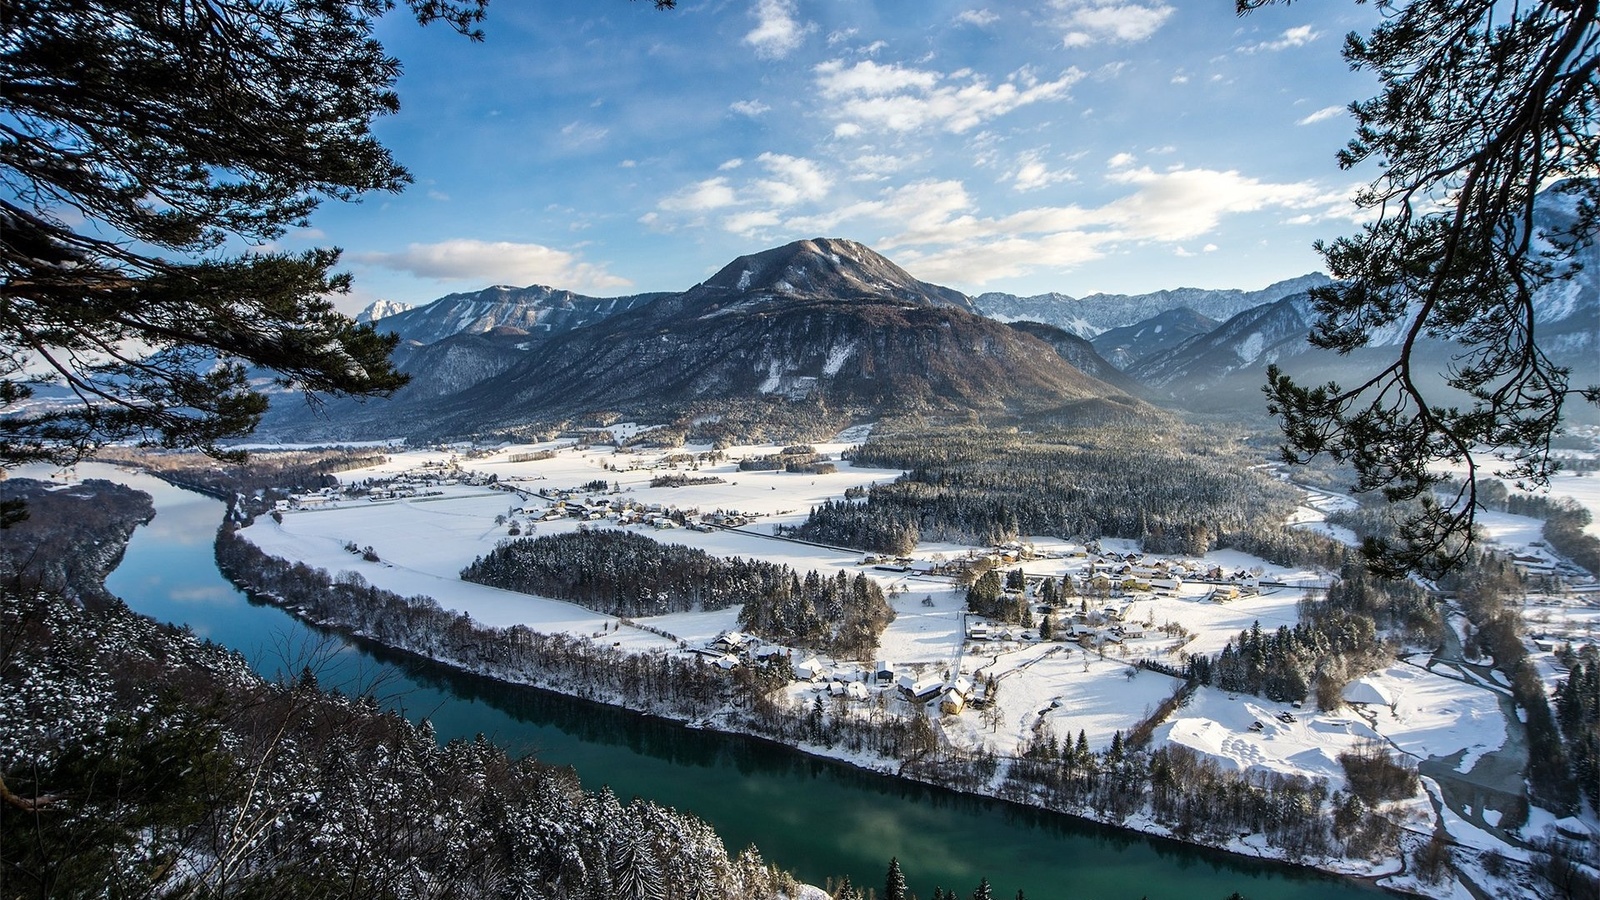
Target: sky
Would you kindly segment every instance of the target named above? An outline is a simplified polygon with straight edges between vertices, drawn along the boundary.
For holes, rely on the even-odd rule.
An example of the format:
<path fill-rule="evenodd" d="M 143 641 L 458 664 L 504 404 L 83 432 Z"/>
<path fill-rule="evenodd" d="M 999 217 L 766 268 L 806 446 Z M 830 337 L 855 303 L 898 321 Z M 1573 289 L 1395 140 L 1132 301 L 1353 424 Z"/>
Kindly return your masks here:
<path fill-rule="evenodd" d="M 1354 131 L 1347 104 L 1377 92 L 1371 74 L 1351 71 L 1338 54 L 1346 33 L 1371 28 L 1373 7 L 1342 1 L 1271 6 L 1240 18 L 1229 0 L 1047 0 L 1043 2 L 862 2 L 858 0 L 748 0 L 682 3 L 671 12 L 624 0 L 495 1 L 489 7 L 482 44 L 392 13 L 377 36 L 403 64 L 399 113 L 380 119 L 376 131 L 416 180 L 402 195 L 373 194 L 356 204 L 329 202 L 279 247 L 339 246 L 357 287 L 339 306 L 351 312 L 378 298 L 414 304 L 495 284 L 544 284 L 597 296 L 688 289 L 740 255 L 810 237 L 844 237 L 875 248 L 919 278 L 973 293 L 1141 293 L 1181 286 L 1254 289 L 1322 268 L 1312 242 L 1351 232 L 1359 221 L 1348 197 L 1376 171 L 1339 171 L 1334 156 Z"/>

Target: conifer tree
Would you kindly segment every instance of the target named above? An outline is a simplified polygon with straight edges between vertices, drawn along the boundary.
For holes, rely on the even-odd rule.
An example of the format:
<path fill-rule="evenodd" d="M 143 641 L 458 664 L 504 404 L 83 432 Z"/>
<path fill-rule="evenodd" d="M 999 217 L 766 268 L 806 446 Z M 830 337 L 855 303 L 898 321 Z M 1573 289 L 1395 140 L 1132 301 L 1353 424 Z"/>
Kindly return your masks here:
<path fill-rule="evenodd" d="M 896 856 L 892 857 L 887 870 L 883 900 L 906 900 L 906 883 Z"/>
<path fill-rule="evenodd" d="M 1321 453 L 1354 466 L 1358 492 L 1377 492 L 1389 501 L 1420 500 L 1394 539 L 1370 539 L 1362 550 L 1383 574 L 1437 573 L 1465 562 L 1477 511 L 1478 455 L 1492 451 L 1519 481 L 1543 486 L 1557 466 L 1550 453 L 1568 400 L 1600 403 L 1600 384 L 1575 384 L 1540 344 L 1537 302 L 1540 291 L 1577 277 L 1600 226 L 1600 4 L 1593 0 L 1547 0 L 1510 4 L 1486 0 L 1399 0 L 1381 4 L 1384 16 L 1370 35 L 1349 35 L 1342 52 L 1352 67 L 1376 75 L 1380 96 L 1350 104 L 1357 132 L 1336 158 L 1343 169 L 1376 162 L 1378 175 L 1356 198 L 1356 206 L 1374 213 L 1356 235 L 1316 244 L 1336 282 L 1311 292 L 1317 315 L 1310 341 L 1322 348 L 1345 354 L 1397 336 L 1391 363 L 1355 384 L 1302 385 L 1272 365 L 1265 390 L 1286 436 L 1284 456 L 1299 462 Z M 1450 343 L 1449 370 L 1430 373 L 1415 352 L 1423 338 Z M 1467 469 L 1453 489 L 1443 484 L 1450 463 Z M 1542 192 L 1566 211 L 1553 215 L 1535 200 Z M 1241 14 L 1275 0 L 1235 0 Z"/>

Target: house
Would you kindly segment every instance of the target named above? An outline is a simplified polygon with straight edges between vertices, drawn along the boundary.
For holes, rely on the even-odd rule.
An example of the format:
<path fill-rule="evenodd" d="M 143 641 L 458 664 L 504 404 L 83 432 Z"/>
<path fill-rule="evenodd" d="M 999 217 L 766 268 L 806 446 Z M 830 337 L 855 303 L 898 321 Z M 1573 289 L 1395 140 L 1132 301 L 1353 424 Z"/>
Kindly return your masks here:
<path fill-rule="evenodd" d="M 752 636 L 736 631 L 725 631 L 712 641 L 712 646 L 729 653 L 737 653 L 755 640 Z"/>
<path fill-rule="evenodd" d="M 869 692 L 865 684 L 857 681 L 853 681 L 845 685 L 845 695 L 848 699 L 855 700 L 866 700 L 869 696 Z"/>
<path fill-rule="evenodd" d="M 984 622 L 969 622 L 967 626 L 967 635 L 970 640 L 989 640 L 990 636 L 990 630 L 988 624 Z"/>
<path fill-rule="evenodd" d="M 941 678 L 927 677 L 919 679 L 909 675 L 902 675 L 899 680 L 899 687 L 907 696 L 914 700 L 924 701 L 931 698 L 942 690 L 944 686 Z"/>
<path fill-rule="evenodd" d="M 823 666 L 815 656 L 810 656 L 798 663 L 794 663 L 792 667 L 793 673 L 796 680 L 809 681 L 815 681 L 820 678 L 824 670 Z"/>
<path fill-rule="evenodd" d="M 725 654 L 716 659 L 713 664 L 724 671 L 730 670 L 740 665 L 740 661 L 738 657 Z"/>
<path fill-rule="evenodd" d="M 872 678 L 873 682 L 878 685 L 887 685 L 895 683 L 896 671 L 892 663 L 888 661 L 877 661 L 874 666 Z"/>
<path fill-rule="evenodd" d="M 975 682 L 969 675 L 960 674 L 951 682 L 946 686 L 961 694 L 964 699 L 972 697 L 975 687 Z"/>
<path fill-rule="evenodd" d="M 1221 603 L 1226 603 L 1240 598 L 1240 591 L 1238 587 L 1231 585 L 1227 585 L 1218 587 L 1211 591 L 1207 598 L 1210 602 Z"/>
<path fill-rule="evenodd" d="M 953 688 L 949 688 L 944 691 L 939 700 L 939 708 L 941 713 L 945 715 L 956 715 L 964 710 L 967 700 L 961 693 Z"/>

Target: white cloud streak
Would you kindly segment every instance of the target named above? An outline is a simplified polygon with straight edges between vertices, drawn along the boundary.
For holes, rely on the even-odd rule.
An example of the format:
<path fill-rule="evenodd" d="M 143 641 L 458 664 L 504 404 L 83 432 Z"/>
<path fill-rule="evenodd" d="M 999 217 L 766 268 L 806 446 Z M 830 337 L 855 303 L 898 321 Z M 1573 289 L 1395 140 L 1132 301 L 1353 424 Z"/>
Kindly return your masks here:
<path fill-rule="evenodd" d="M 1317 110 L 1298 120 L 1296 124 L 1301 125 L 1308 125 L 1338 117 L 1346 112 L 1346 106 L 1332 105 Z"/>
<path fill-rule="evenodd" d="M 488 241 L 460 238 L 429 244 L 412 243 L 401 252 L 357 254 L 354 258 L 359 262 L 439 281 L 465 281 L 519 285 L 544 284 L 574 290 L 603 290 L 629 287 L 633 282 L 606 272 L 603 266 L 585 262 L 572 253 L 538 244 Z"/>
<path fill-rule="evenodd" d="M 869 60 L 850 64 L 836 58 L 815 66 L 815 84 L 823 98 L 833 102 L 830 112 L 839 120 L 834 130 L 836 137 L 851 137 L 873 129 L 903 132 L 934 128 L 958 134 L 1026 105 L 1063 98 L 1085 75 L 1077 68 L 1068 69 L 1053 81 L 1042 81 L 1026 69 L 1015 71 L 1003 82 L 991 87 L 983 77 L 964 69 L 950 74 L 892 64 L 880 64 Z"/>
<path fill-rule="evenodd" d="M 1096 43 L 1113 42 L 1129 43 L 1147 40 L 1164 24 L 1174 11 L 1174 7 L 1161 3 L 1122 3 L 1115 0 L 1058 0 L 1056 6 L 1063 11 L 1062 19 L 1065 29 L 1063 45 L 1067 47 L 1081 47 Z"/>
<path fill-rule="evenodd" d="M 1284 31 L 1278 38 L 1239 48 L 1243 53 L 1275 52 L 1305 46 L 1320 37 L 1322 33 L 1315 31 L 1309 24 L 1290 28 Z"/>

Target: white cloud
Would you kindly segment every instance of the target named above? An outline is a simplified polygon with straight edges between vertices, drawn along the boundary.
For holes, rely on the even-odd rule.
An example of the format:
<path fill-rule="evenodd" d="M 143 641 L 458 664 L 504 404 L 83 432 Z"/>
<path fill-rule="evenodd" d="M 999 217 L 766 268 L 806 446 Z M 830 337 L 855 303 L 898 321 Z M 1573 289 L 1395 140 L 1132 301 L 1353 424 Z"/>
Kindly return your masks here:
<path fill-rule="evenodd" d="M 676 212 L 703 212 L 734 205 L 739 202 L 735 192 L 725 177 L 715 177 L 697 182 L 660 201 L 658 205 L 661 210 Z"/>
<path fill-rule="evenodd" d="M 753 200 L 781 208 L 791 206 L 804 201 L 817 201 L 827 197 L 832 182 L 813 161 L 807 159 L 764 151 L 757 159 L 773 177 L 752 183 Z"/>
<path fill-rule="evenodd" d="M 826 42 L 829 46 L 833 46 L 848 40 L 856 36 L 860 31 L 855 28 L 849 28 L 831 32 L 827 35 Z"/>
<path fill-rule="evenodd" d="M 1268 183 L 1231 171 L 1177 168 L 1163 172 L 1127 166 L 1107 172 L 1107 182 L 1132 188 L 1131 192 L 1098 207 L 1066 206 L 1036 207 L 993 218 L 975 217 L 967 206 L 945 204 L 918 218 L 898 222 L 884 214 L 876 217 L 903 230 L 877 242 L 883 249 L 902 248 L 895 257 L 921 277 L 976 286 L 998 278 L 1019 276 L 1038 269 L 1068 269 L 1132 245 L 1151 242 L 1176 244 L 1209 236 L 1227 216 L 1277 209 L 1300 210 L 1324 208 L 1331 196 L 1311 183 Z M 945 193 L 962 197 L 959 183 L 945 189 Z M 1200 252 L 1213 252 L 1217 245 L 1208 241 Z M 1194 253 L 1186 248 L 1173 247 L 1177 255 Z"/>
<path fill-rule="evenodd" d="M 1346 106 L 1334 105 L 1321 108 L 1298 120 L 1296 124 L 1301 125 L 1308 125 L 1334 118 L 1346 112 Z"/>
<path fill-rule="evenodd" d="M 1129 153 L 1121 152 L 1114 155 L 1108 159 L 1107 164 L 1108 168 L 1113 169 L 1124 168 L 1130 166 L 1136 162 L 1136 157 Z"/>
<path fill-rule="evenodd" d="M 1284 31 L 1278 38 L 1239 48 L 1241 52 L 1249 53 L 1266 52 L 1275 52 L 1298 47 L 1306 45 L 1320 37 L 1322 33 L 1315 31 L 1309 24 L 1290 28 Z"/>
<path fill-rule="evenodd" d="M 824 98 L 834 102 L 831 112 L 841 120 L 834 130 L 836 137 L 851 137 L 868 130 L 911 131 L 933 127 L 957 134 L 1025 105 L 1064 97 L 1072 86 L 1085 76 L 1075 68 L 1065 71 L 1054 81 L 1042 81 L 1026 68 L 1012 73 L 1004 82 L 991 87 L 983 77 L 964 70 L 948 74 L 894 64 L 879 64 L 868 60 L 849 65 L 841 60 L 831 60 L 815 66 L 817 88 Z"/>
<path fill-rule="evenodd" d="M 764 152 L 754 160 L 765 170 L 765 177 L 755 177 L 739 184 L 725 176 L 718 176 L 693 183 L 661 199 L 656 205 L 659 212 L 686 214 L 692 224 L 706 224 L 703 214 L 734 207 L 743 208 L 721 220 L 725 228 L 736 233 L 748 234 L 780 222 L 782 211 L 802 204 L 819 202 L 828 196 L 834 181 L 812 160 L 778 153 Z M 743 159 L 735 158 L 720 164 L 719 171 L 732 171 L 745 165 Z M 649 221 L 640 221 L 653 226 L 659 220 L 653 212 Z"/>
<path fill-rule="evenodd" d="M 1066 30 L 1063 39 L 1063 46 L 1077 47 L 1106 42 L 1136 42 L 1145 40 L 1154 34 L 1174 12 L 1174 8 L 1163 3 L 1121 3 L 1114 0 L 1058 0 L 1056 6 L 1063 11 L 1063 23 Z"/>
<path fill-rule="evenodd" d="M 770 110 L 770 106 L 758 100 L 740 100 L 730 104 L 729 108 L 733 112 L 753 118 L 757 117 Z"/>
<path fill-rule="evenodd" d="M 978 27 L 985 27 L 999 20 L 1000 16 L 986 8 L 981 9 L 967 10 L 960 13 L 955 17 L 954 22 L 958 24 L 966 24 Z"/>
<path fill-rule="evenodd" d="M 1073 172 L 1068 169 L 1053 170 L 1043 161 L 1043 150 L 1030 150 L 1019 154 L 1015 167 L 1009 174 L 1016 191 L 1023 192 L 1040 189 L 1059 182 L 1075 180 Z"/>
<path fill-rule="evenodd" d="M 494 283 L 523 285 L 539 283 L 577 290 L 599 290 L 629 287 L 633 282 L 606 272 L 602 266 L 584 262 L 572 253 L 537 244 L 505 242 L 492 242 L 461 238 L 430 244 L 411 244 L 402 252 L 358 254 L 355 258 L 360 262 L 440 281 L 472 281 L 485 284 Z"/>
<path fill-rule="evenodd" d="M 743 42 L 753 47 L 758 57 L 766 58 L 784 58 L 799 47 L 806 35 L 816 29 L 813 24 L 800 22 L 796 17 L 794 3 L 790 0 L 759 0 L 753 12 L 757 20 L 757 26 L 743 37 Z"/>

